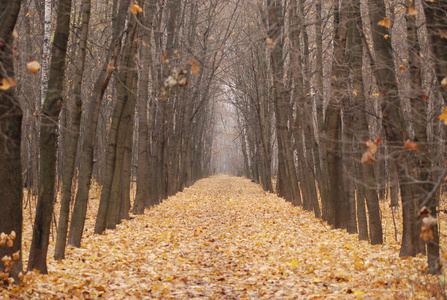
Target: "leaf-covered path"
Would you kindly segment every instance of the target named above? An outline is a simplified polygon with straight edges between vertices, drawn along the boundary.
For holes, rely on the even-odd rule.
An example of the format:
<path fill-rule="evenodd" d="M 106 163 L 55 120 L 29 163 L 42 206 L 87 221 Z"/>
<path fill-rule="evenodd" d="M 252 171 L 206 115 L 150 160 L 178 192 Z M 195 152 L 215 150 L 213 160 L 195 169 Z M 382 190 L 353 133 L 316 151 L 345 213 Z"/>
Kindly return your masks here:
<path fill-rule="evenodd" d="M 398 246 L 393 244 L 374 246 L 358 241 L 356 235 L 349 235 L 344 231 L 331 229 L 323 222 L 312 217 L 311 213 L 293 207 L 282 199 L 264 191 L 258 186 L 246 179 L 226 177 L 215 177 L 199 181 L 193 186 L 129 221 L 125 221 L 114 231 L 108 231 L 103 235 L 89 235 L 84 239 L 82 249 L 68 248 L 67 259 L 56 262 L 50 258 L 49 275 L 45 276 L 28 274 L 25 288 L 16 288 L 6 293 L 29 299 L 93 299 L 99 297 L 107 299 L 151 299 L 155 298 L 198 299 L 379 299 L 423 298 L 424 287 L 419 285 L 425 258 L 398 258 Z"/>

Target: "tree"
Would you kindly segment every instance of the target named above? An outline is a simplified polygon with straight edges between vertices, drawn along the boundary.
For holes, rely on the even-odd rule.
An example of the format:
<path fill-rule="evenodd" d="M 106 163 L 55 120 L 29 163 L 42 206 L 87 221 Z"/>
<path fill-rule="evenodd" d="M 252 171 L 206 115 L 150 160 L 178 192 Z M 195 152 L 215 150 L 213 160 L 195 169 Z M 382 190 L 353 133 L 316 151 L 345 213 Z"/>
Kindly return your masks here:
<path fill-rule="evenodd" d="M 80 152 L 83 154 L 80 160 L 78 183 L 78 189 L 72 214 L 68 242 L 72 246 L 80 247 L 82 235 L 84 229 L 88 200 L 88 196 L 92 177 L 93 165 L 93 155 L 96 138 L 100 107 L 104 94 L 114 70 L 121 47 L 121 41 L 124 27 L 127 16 L 126 12 L 128 8 L 129 0 L 122 0 L 117 3 L 118 11 L 114 12 L 113 31 L 113 35 L 110 41 L 107 54 L 99 75 L 95 82 L 89 104 L 86 106 L 85 126 L 85 130 L 81 138 Z"/>
<path fill-rule="evenodd" d="M 39 196 L 33 230 L 33 236 L 29 259 L 28 270 L 38 269 L 43 274 L 47 273 L 46 259 L 48 247 L 51 221 L 53 213 L 53 207 L 55 199 L 56 161 L 56 130 L 63 100 L 63 88 L 65 68 L 65 61 L 69 32 L 71 5 L 71 0 L 59 0 L 58 5 L 59 9 L 57 18 L 52 50 L 47 96 L 43 105 L 41 120 L 40 161 L 40 179 Z"/>
<path fill-rule="evenodd" d="M 73 197 L 72 186 L 75 169 L 76 150 L 78 145 L 82 110 L 82 98 L 81 93 L 83 76 L 85 65 L 85 60 L 87 49 L 87 42 L 91 8 L 91 0 L 84 0 L 82 4 L 82 15 L 79 44 L 79 55 L 77 59 L 76 74 L 74 81 L 74 85 L 72 106 L 68 105 L 70 113 L 70 128 L 64 129 L 67 136 L 64 155 L 65 159 L 63 168 L 62 181 L 62 196 L 59 221 L 58 225 L 55 255 L 55 259 L 63 259 L 65 255 L 65 247 L 67 238 L 71 198 Z"/>
<path fill-rule="evenodd" d="M 22 235 L 22 190 L 21 157 L 21 132 L 22 112 L 14 91 L 15 80 L 13 64 L 13 32 L 21 6 L 21 1 L 4 1 L 0 3 L 0 44 L 0 76 L 2 83 L 0 86 L 0 114 L 2 117 L 0 121 L 0 165 L 2 171 L 0 175 L 0 197 L 2 204 L 2 208 L 0 211 L 0 217 L 2 221 L 0 224 L 0 256 L 9 258 L 9 262 L 0 264 L 0 272 L 8 274 L 8 281 L 18 283 L 18 276 L 22 269 L 22 255 L 21 251 Z"/>
<path fill-rule="evenodd" d="M 277 133 L 278 155 L 279 166 L 278 175 L 278 190 L 280 195 L 284 197 L 295 205 L 302 205 L 301 194 L 298 185 L 298 178 L 296 173 L 296 169 L 293 158 L 292 148 L 287 125 L 288 122 L 289 108 L 286 96 L 287 96 L 283 83 L 284 68 L 283 45 L 284 38 L 283 34 L 284 26 L 284 13 L 281 1 L 271 0 L 266 3 L 266 9 L 268 25 L 268 37 L 273 44 L 270 56 L 272 72 L 274 101 L 275 107 L 275 116 Z"/>
<path fill-rule="evenodd" d="M 140 45 L 140 57 L 141 65 L 139 70 L 140 74 L 139 93 L 137 101 L 138 121 L 138 154 L 137 177 L 137 185 L 136 196 L 132 212 L 135 214 L 141 214 L 144 212 L 144 208 L 150 206 L 149 196 L 150 190 L 149 179 L 150 175 L 149 164 L 149 146 L 148 139 L 149 135 L 148 122 L 148 112 L 147 107 L 149 95 L 149 74 L 148 70 L 151 64 L 150 53 L 152 48 L 151 45 L 152 29 L 155 10 L 155 1 L 149 0 L 144 3 L 143 9 L 144 15 L 141 22 L 148 27 L 141 30 L 141 37 L 142 45 Z"/>
<path fill-rule="evenodd" d="M 370 59 L 377 84 L 382 97 L 382 102 L 381 106 L 383 118 L 383 125 L 387 140 L 390 146 L 396 149 L 402 148 L 408 134 L 406 128 L 400 109 L 401 105 L 398 93 L 398 86 L 396 76 L 393 68 L 389 68 L 394 65 L 390 39 L 382 38 L 389 33 L 388 26 L 381 26 L 389 23 L 380 23 L 385 17 L 385 3 L 382 1 L 369 1 L 370 17 L 375 56 L 375 60 L 371 55 Z M 391 154 L 397 170 L 401 191 L 403 215 L 403 234 L 402 245 L 400 253 L 401 256 L 413 256 L 422 251 L 422 247 L 419 237 L 419 232 L 417 228 L 417 213 L 415 209 L 418 205 L 416 204 L 412 186 L 407 183 L 412 181 L 408 174 L 407 170 L 412 168 L 413 160 L 400 151 L 396 151 Z"/>

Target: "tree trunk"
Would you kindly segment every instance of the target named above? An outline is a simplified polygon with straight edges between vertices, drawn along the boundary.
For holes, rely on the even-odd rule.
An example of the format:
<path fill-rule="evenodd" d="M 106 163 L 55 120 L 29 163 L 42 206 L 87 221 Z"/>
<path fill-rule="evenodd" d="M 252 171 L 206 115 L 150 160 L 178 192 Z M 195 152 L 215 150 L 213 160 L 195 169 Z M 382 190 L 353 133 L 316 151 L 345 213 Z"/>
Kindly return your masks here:
<path fill-rule="evenodd" d="M 122 60 L 120 64 L 119 80 L 117 83 L 117 95 L 118 99 L 115 105 L 113 112 L 107 151 L 107 162 L 103 188 L 95 227 L 95 233 L 100 234 L 107 228 L 114 229 L 120 220 L 120 216 L 122 189 L 121 183 L 124 157 L 124 148 L 129 131 L 127 126 L 133 126 L 133 118 L 135 105 L 134 84 L 136 73 L 136 67 L 134 59 L 137 49 L 137 44 L 134 40 L 136 35 L 137 25 L 135 18 L 131 17 L 129 22 L 127 35 Z"/>
<path fill-rule="evenodd" d="M 443 0 L 443 1 L 430 2 L 426 1 L 423 2 L 426 19 L 426 23 L 431 49 L 431 58 L 435 63 L 436 76 L 439 84 L 440 83 L 447 78 L 447 39 L 440 33 L 445 33 L 447 29 L 445 13 L 447 10 L 447 1 Z M 427 243 L 427 248 L 429 271 L 432 274 L 436 274 L 440 272 L 439 252 L 439 228 L 435 225 L 432 229 L 434 233 L 434 238 Z M 436 195 L 439 193 L 433 193 L 433 196 L 428 198 L 427 203 L 424 203 L 431 211 L 433 217 L 437 218 L 437 202 Z M 446 86 L 439 88 L 445 101 L 447 98 L 447 89 Z"/>
<path fill-rule="evenodd" d="M 78 188 L 71 220 L 68 242 L 71 246 L 80 247 L 82 235 L 84 227 L 88 201 L 88 197 L 92 175 L 93 165 L 93 152 L 95 143 L 99 112 L 102 98 L 110 80 L 113 71 L 116 64 L 117 58 L 121 48 L 121 40 L 126 18 L 126 13 L 130 0 L 121 0 L 119 9 L 114 20 L 113 27 L 113 37 L 108 49 L 107 57 L 96 82 L 93 89 L 93 93 L 91 97 L 91 101 L 86 109 L 86 124 L 84 133 L 81 138 L 81 143 L 80 150 L 82 154 L 80 161 L 78 184 Z"/>
<path fill-rule="evenodd" d="M 48 83 L 48 75 L 49 69 L 48 69 L 51 53 L 51 46 L 52 24 L 51 26 L 52 20 L 52 0 L 44 0 L 44 27 L 42 48 L 41 71 L 41 105 L 44 105 L 45 98 L 47 93 Z"/>
<path fill-rule="evenodd" d="M 298 186 L 298 180 L 292 150 L 292 145 L 288 133 L 287 123 L 289 106 L 287 102 L 283 81 L 284 64 L 283 51 L 283 38 L 282 33 L 284 25 L 283 8 L 279 0 L 267 0 L 267 9 L 269 24 L 268 32 L 269 36 L 275 43 L 274 47 L 271 51 L 271 62 L 274 91 L 275 116 L 276 122 L 279 159 L 284 159 L 283 164 L 284 172 L 281 172 L 281 177 L 278 177 L 278 181 L 283 180 L 284 182 L 281 186 L 288 191 L 283 191 L 286 200 L 291 201 L 293 205 L 302 205 L 300 192 Z"/>
<path fill-rule="evenodd" d="M 141 63 L 140 70 L 140 81 L 139 86 L 140 90 L 138 100 L 138 119 L 139 123 L 138 140 L 138 154 L 137 177 L 137 187 L 134 205 L 132 212 L 135 214 L 142 214 L 148 202 L 150 190 L 149 183 L 150 172 L 149 168 L 148 143 L 148 116 L 147 106 L 149 94 L 148 92 L 149 78 L 149 69 L 151 61 L 151 33 L 155 8 L 155 1 L 151 0 L 146 0 L 144 7 L 144 16 L 142 21 L 148 29 L 142 29 L 142 38 L 143 46 L 140 46 L 140 59 Z"/>
<path fill-rule="evenodd" d="M 353 96 L 355 100 L 354 107 L 359 107 L 359 111 L 355 114 L 357 119 L 356 124 L 358 125 L 356 135 L 358 142 L 365 141 L 369 139 L 367 118 L 365 106 L 366 102 L 363 78 L 362 76 L 363 56 L 363 47 L 359 30 L 357 28 L 362 28 L 360 6 L 360 0 L 355 0 L 352 4 L 352 13 L 350 18 L 348 31 L 352 41 L 348 43 L 349 60 L 352 67 L 354 80 L 353 84 L 355 92 Z M 358 164 L 357 166 L 362 184 L 363 182 L 366 198 L 366 202 L 368 210 L 370 244 L 379 244 L 383 243 L 383 236 L 379 201 L 376 190 L 376 183 L 373 166 L 366 164 Z M 362 198 L 360 201 L 364 201 Z M 362 234 L 362 237 L 366 236 Z"/>
<path fill-rule="evenodd" d="M 68 230 L 69 215 L 70 209 L 70 203 L 74 193 L 72 193 L 72 184 L 75 168 L 76 152 L 79 136 L 82 111 L 82 82 L 85 64 L 85 59 L 87 48 L 87 43 L 91 5 L 91 0 L 84 0 L 82 8 L 82 16 L 79 45 L 79 55 L 77 58 L 77 64 L 74 82 L 72 107 L 68 110 L 71 112 L 70 129 L 64 129 L 66 137 L 66 145 L 64 149 L 64 153 L 65 159 L 63 168 L 62 189 L 62 195 L 60 212 L 55 250 L 55 259 L 64 259 L 65 253 L 65 248 Z"/>
<path fill-rule="evenodd" d="M 383 125 L 387 140 L 390 146 L 396 149 L 402 149 L 403 143 L 408 136 L 405 123 L 400 113 L 401 109 L 400 99 L 398 93 L 398 85 L 394 69 L 394 65 L 390 38 L 386 39 L 383 36 L 389 36 L 389 29 L 378 24 L 386 16 L 384 0 L 378 0 L 376 1 L 370 0 L 368 2 L 370 14 L 370 18 L 375 55 L 375 60 L 370 53 L 369 57 L 373 72 L 382 98 L 381 108 L 383 117 Z M 396 165 L 401 191 L 403 214 L 403 235 L 400 256 L 413 256 L 421 251 L 420 242 L 418 236 L 414 231 L 414 224 L 417 224 L 417 206 L 413 191 L 413 187 L 405 183 L 412 182 L 408 175 L 408 170 L 412 169 L 413 162 L 411 157 L 406 157 L 401 151 L 390 153 Z M 364 48 L 368 49 L 366 43 L 365 38 L 363 38 Z"/>
<path fill-rule="evenodd" d="M 0 173 L 0 197 L 2 204 L 2 208 L 0 212 L 0 233 L 5 233 L 13 245 L 0 245 L 0 257 L 8 257 L 12 258 L 13 265 L 6 267 L 4 263 L 0 264 L 0 272 L 8 273 L 8 277 L 13 279 L 15 283 L 19 283 L 18 275 L 22 270 L 22 255 L 21 251 L 22 239 L 22 197 L 23 197 L 21 165 L 21 138 L 22 112 L 17 100 L 13 89 L 0 90 L 0 115 L 3 116 L 0 120 L 0 165 L 1 172 Z M 0 13 L 3 17 L 0 20 L 0 41 L 2 44 L 0 47 L 0 66 L 2 67 L 1 80 L 5 78 L 14 78 L 14 74 L 12 46 L 12 33 L 20 10 L 21 4 L 20 0 L 4 1 L 0 4 Z M 14 257 L 14 253 L 18 253 L 18 257 Z"/>
<path fill-rule="evenodd" d="M 316 86 L 317 84 L 316 93 L 317 119 L 317 130 L 319 134 L 318 142 L 314 143 L 314 153 L 316 165 L 316 172 L 322 205 L 322 216 L 323 220 L 333 223 L 333 208 L 331 200 L 328 165 L 327 160 L 327 149 L 325 141 L 326 135 L 324 131 L 324 92 L 323 43 L 323 38 L 322 25 L 323 21 L 322 16 L 322 0 L 316 0 L 315 4 L 316 24 Z"/>
<path fill-rule="evenodd" d="M 47 96 L 46 96 L 42 111 L 41 120 L 40 155 L 40 166 L 45 166 L 40 168 L 40 179 L 39 196 L 36 211 L 36 215 L 33 230 L 33 235 L 29 259 L 28 270 L 38 269 L 43 275 L 47 273 L 46 259 L 49 240 L 51 220 L 53 215 L 53 207 L 55 199 L 56 161 L 56 143 L 57 137 L 56 132 L 59 114 L 61 110 L 63 99 L 63 88 L 65 69 L 65 60 L 69 35 L 71 4 L 71 0 L 58 0 L 58 12 L 53 43 Z"/>

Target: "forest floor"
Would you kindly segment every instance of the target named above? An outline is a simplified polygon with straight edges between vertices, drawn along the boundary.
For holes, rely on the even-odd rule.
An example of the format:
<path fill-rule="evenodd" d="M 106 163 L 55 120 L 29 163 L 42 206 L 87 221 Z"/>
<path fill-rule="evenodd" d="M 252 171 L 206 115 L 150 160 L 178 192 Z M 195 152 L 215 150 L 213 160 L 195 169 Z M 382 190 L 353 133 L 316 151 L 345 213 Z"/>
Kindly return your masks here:
<path fill-rule="evenodd" d="M 388 204 L 383 200 L 382 209 L 386 242 L 382 245 L 372 246 L 343 230 L 334 230 L 308 212 L 296 207 L 272 194 L 264 192 L 260 187 L 246 179 L 230 177 L 212 177 L 201 181 L 129 221 L 124 221 L 114 230 L 108 230 L 102 235 L 93 235 L 94 218 L 99 200 L 99 190 L 93 192 L 90 203 L 85 235 L 81 248 L 68 247 L 65 260 L 53 260 L 54 241 L 51 242 L 48 263 L 49 274 L 44 276 L 33 272 L 26 273 L 23 287 L 10 287 L 8 291 L 0 289 L 0 299 L 152 299 L 156 298 L 173 299 L 414 299 L 441 298 L 445 282 L 444 277 L 433 277 L 427 274 L 426 257 L 399 258 L 399 243 L 395 241 L 393 222 Z M 31 220 L 25 217 L 24 258 L 27 258 L 31 234 Z M 400 221 L 396 227 L 401 230 Z"/>

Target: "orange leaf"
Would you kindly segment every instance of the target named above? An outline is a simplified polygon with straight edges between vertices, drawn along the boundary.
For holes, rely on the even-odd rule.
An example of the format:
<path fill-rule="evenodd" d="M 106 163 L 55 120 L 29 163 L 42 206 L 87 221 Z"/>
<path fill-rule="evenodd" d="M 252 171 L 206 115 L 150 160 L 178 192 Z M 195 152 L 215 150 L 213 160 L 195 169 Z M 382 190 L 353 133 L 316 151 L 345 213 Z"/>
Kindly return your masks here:
<path fill-rule="evenodd" d="M 131 13 L 135 15 L 144 11 L 143 10 L 138 4 L 133 4 L 130 8 Z"/>
<path fill-rule="evenodd" d="M 414 142 L 409 139 L 408 138 L 404 144 L 404 148 L 405 147 L 412 150 L 419 150 L 418 145 L 418 144 Z"/>
<path fill-rule="evenodd" d="M 41 68 L 41 66 L 39 62 L 35 60 L 32 61 L 26 64 L 28 70 L 33 74 L 36 74 Z"/>
<path fill-rule="evenodd" d="M 447 109 L 446 107 L 443 111 L 443 112 L 438 118 L 443 121 L 446 126 L 447 124 Z"/>
<path fill-rule="evenodd" d="M 390 28 L 391 26 L 391 20 L 386 17 L 385 18 L 379 21 L 378 24 L 380 26 L 387 27 L 385 28 Z"/>
<path fill-rule="evenodd" d="M 167 56 L 167 52 L 164 52 L 164 53 L 161 59 L 160 60 L 161 63 L 164 63 Z"/>
<path fill-rule="evenodd" d="M 426 94 L 423 94 L 422 96 L 423 100 L 426 100 L 430 97 Z"/>
<path fill-rule="evenodd" d="M 376 161 L 373 155 L 369 149 L 363 153 L 361 160 L 361 163 L 367 164 L 371 164 Z"/>
<path fill-rule="evenodd" d="M 4 91 L 8 90 L 16 85 L 16 80 L 12 78 L 8 78 L 4 77 L 2 80 L 2 85 L 0 86 L 0 90 L 4 90 Z"/>
<path fill-rule="evenodd" d="M 413 7 L 409 7 L 408 10 L 407 14 L 410 16 L 416 16 L 418 14 L 417 10 Z"/>
<path fill-rule="evenodd" d="M 378 146 L 381 142 L 381 138 L 380 136 L 375 140 L 377 141 L 367 140 L 363 142 L 367 147 L 368 147 L 370 152 L 374 155 L 377 151 L 378 149 L 377 144 Z"/>
<path fill-rule="evenodd" d="M 402 65 L 397 69 L 401 71 L 406 69 L 407 68 L 403 65 Z"/>
<path fill-rule="evenodd" d="M 198 74 L 199 70 L 199 66 L 193 61 L 190 61 L 190 65 L 192 66 L 192 73 L 194 74 Z"/>

